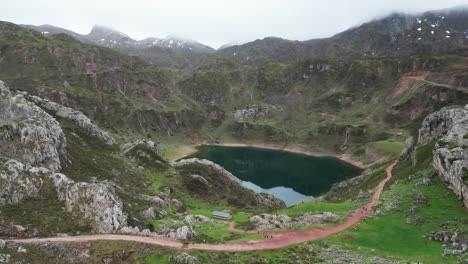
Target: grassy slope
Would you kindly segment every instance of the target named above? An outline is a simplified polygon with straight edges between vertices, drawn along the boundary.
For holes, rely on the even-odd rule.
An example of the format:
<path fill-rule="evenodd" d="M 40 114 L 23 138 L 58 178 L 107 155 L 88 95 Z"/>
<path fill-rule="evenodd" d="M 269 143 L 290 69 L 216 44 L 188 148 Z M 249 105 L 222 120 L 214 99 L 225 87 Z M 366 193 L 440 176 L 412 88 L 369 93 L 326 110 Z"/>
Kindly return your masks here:
<path fill-rule="evenodd" d="M 468 222 L 468 215 L 466 210 L 450 189 L 443 184 L 438 176 L 432 174 L 431 153 L 432 146 L 425 146 L 417 151 L 418 162 L 417 166 L 412 166 L 409 161 L 405 161 L 395 167 L 394 172 L 394 184 L 387 188 L 382 196 L 383 203 L 381 203 L 378 209 L 384 212 L 385 216 L 372 218 L 361 222 L 355 227 L 330 238 L 330 242 L 345 246 L 363 254 L 375 254 L 385 256 L 391 256 L 413 261 L 419 261 L 425 263 L 455 263 L 456 259 L 452 257 L 442 257 L 443 248 L 440 243 L 431 241 L 423 237 L 433 231 L 439 231 L 443 229 L 438 225 L 447 221 L 453 221 L 448 229 L 452 230 L 466 227 L 464 223 Z M 429 186 L 416 186 L 416 183 L 421 182 L 422 177 L 431 177 L 433 183 Z M 419 192 L 424 194 L 428 201 L 427 205 L 416 203 L 416 197 Z M 419 225 L 405 223 L 408 218 L 423 218 L 423 223 Z M 383 207 L 390 204 L 396 204 L 396 209 L 388 211 Z M 416 213 L 410 213 L 411 207 L 417 207 Z M 350 234 L 353 239 L 345 238 L 342 234 Z"/>

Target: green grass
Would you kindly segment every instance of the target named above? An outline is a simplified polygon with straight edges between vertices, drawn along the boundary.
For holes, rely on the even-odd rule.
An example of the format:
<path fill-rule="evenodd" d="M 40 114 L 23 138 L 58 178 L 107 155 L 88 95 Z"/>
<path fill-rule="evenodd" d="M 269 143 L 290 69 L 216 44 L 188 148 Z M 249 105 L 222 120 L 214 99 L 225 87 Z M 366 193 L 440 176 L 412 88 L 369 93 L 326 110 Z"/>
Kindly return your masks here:
<path fill-rule="evenodd" d="M 380 153 L 384 154 L 385 155 L 393 155 L 400 154 L 403 149 L 405 146 L 403 142 L 385 141 L 376 141 L 378 142 L 373 142 L 369 144 L 369 147 Z"/>
<path fill-rule="evenodd" d="M 169 255 L 163 255 L 153 254 L 144 258 L 144 262 L 142 263 L 149 264 L 165 264 L 169 263 L 168 256 Z"/>
<path fill-rule="evenodd" d="M 442 257 L 443 248 L 441 243 L 431 241 L 424 237 L 432 231 L 439 231 L 443 229 L 438 224 L 448 221 L 454 221 L 450 229 L 465 228 L 464 223 L 468 222 L 468 215 L 466 210 L 450 189 L 444 186 L 438 176 L 432 178 L 433 184 L 429 186 L 415 186 L 422 176 L 426 176 L 431 170 L 430 164 L 421 161 L 421 166 L 409 167 L 407 161 L 396 167 L 393 173 L 399 180 L 399 184 L 393 185 L 382 194 L 383 200 L 397 203 L 397 208 L 387 212 L 382 205 L 380 209 L 387 215 L 367 220 L 363 220 L 356 226 L 332 237 L 330 242 L 342 245 L 365 254 L 375 254 L 390 257 L 396 257 L 407 260 L 428 263 L 455 263 L 456 259 L 452 257 Z M 409 209 L 414 206 L 418 208 L 414 216 L 423 219 L 422 225 L 407 224 L 406 220 L 409 215 Z M 415 193 L 422 192 L 428 200 L 427 205 L 415 205 Z M 419 156 L 427 155 L 426 149 L 421 149 Z M 343 238 L 344 233 L 352 235 L 352 239 Z"/>
<path fill-rule="evenodd" d="M 291 216 L 298 216 L 301 214 L 308 212 L 331 212 L 342 215 L 346 215 L 354 211 L 360 205 L 355 204 L 349 200 L 341 203 L 326 203 L 322 202 L 316 203 L 313 202 L 303 203 L 284 209 L 279 210 L 274 213 L 281 214 L 285 214 Z"/>
<path fill-rule="evenodd" d="M 235 233 L 229 232 L 227 224 L 223 223 L 213 224 L 209 223 L 205 223 L 195 228 L 195 232 L 196 231 L 198 235 L 193 242 L 212 243 L 227 243 L 227 242 L 231 243 L 240 241 L 251 240 L 258 240 L 262 239 L 262 235 L 243 233 Z"/>

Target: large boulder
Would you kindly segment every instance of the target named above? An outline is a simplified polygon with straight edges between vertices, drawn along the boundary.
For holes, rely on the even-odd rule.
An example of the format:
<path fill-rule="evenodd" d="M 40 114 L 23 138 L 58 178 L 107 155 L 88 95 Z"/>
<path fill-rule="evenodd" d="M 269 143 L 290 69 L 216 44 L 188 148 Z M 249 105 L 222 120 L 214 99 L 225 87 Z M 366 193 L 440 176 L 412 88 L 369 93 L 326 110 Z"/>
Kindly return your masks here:
<path fill-rule="evenodd" d="M 33 103 L 25 99 L 25 93 L 12 93 L 4 83 L 0 81 L 0 157 L 4 159 L 14 159 L 19 161 L 26 165 L 41 167 L 45 167 L 53 171 L 58 172 L 63 166 L 66 159 L 66 138 L 58 122 L 49 114 Z"/>
<path fill-rule="evenodd" d="M 64 202 L 66 211 L 79 214 L 84 218 L 91 221 L 96 232 L 105 233 L 116 231 L 127 225 L 127 216 L 123 211 L 123 204 L 119 197 L 115 195 L 113 188 L 108 182 L 89 183 L 81 182 L 75 182 L 63 174 L 57 173 L 53 175 L 53 181 L 56 188 L 59 200 Z"/>
<path fill-rule="evenodd" d="M 183 226 L 174 231 L 169 233 L 167 236 L 174 239 L 183 240 L 187 240 L 192 238 L 196 236 L 196 233 L 191 226 Z"/>

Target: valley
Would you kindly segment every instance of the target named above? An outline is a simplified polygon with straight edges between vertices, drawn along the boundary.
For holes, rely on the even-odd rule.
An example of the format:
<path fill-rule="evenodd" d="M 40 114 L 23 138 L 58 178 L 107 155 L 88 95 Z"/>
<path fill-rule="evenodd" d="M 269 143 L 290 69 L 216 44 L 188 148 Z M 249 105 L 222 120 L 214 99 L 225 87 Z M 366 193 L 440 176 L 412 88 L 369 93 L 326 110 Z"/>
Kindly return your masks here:
<path fill-rule="evenodd" d="M 238 263 L 465 263 L 468 254 L 468 8 L 454 8 L 414 14 L 395 13 L 362 24 L 328 38 L 298 41 L 269 37 L 242 44 L 215 49 L 195 41 L 177 37 L 134 39 L 119 31 L 105 26 L 94 26 L 88 35 L 49 25 L 35 26 L 0 21 L 0 263 L 171 263 L 175 264 Z M 228 214 L 226 219 L 215 219 L 214 210 Z"/>

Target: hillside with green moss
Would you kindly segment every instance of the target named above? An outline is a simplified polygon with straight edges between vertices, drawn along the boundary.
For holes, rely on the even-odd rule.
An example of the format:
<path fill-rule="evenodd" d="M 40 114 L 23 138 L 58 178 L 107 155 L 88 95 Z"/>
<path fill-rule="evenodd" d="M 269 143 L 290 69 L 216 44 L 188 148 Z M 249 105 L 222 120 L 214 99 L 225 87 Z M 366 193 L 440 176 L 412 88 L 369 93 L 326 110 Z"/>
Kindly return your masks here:
<path fill-rule="evenodd" d="M 325 39 L 302 41 L 268 38 L 215 51 L 201 44 L 179 39 L 148 39 L 136 42 L 121 32 L 96 26 L 88 36 L 51 26 L 22 26 L 0 21 L 0 182 L 0 263 L 217 263 L 462 263 L 467 258 L 468 222 L 468 163 L 467 144 L 468 62 L 466 9 L 436 11 L 415 15 L 394 14 L 359 26 Z M 223 167 L 206 160 L 191 159 L 173 161 L 190 154 L 198 144 L 243 144 L 334 156 L 363 165 L 363 174 L 336 184 L 325 194 L 317 199 L 290 207 L 273 195 L 253 192 Z M 79 244 L 54 242 L 27 244 L 5 241 L 10 239 L 111 234 L 164 239 L 190 244 L 199 243 L 216 245 L 261 240 L 276 232 L 302 231 L 339 225 L 370 201 L 375 188 L 387 175 L 386 168 L 395 160 L 399 160 L 377 206 L 352 227 L 325 238 L 277 249 L 246 252 L 221 252 L 156 246 L 126 241 L 92 241 Z M 232 223 L 211 218 L 214 210 L 230 212 Z M 171 41 L 180 41 L 176 49 Z"/>

